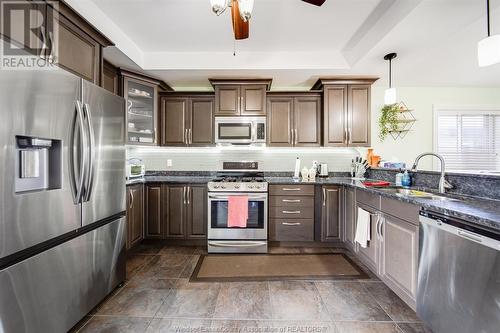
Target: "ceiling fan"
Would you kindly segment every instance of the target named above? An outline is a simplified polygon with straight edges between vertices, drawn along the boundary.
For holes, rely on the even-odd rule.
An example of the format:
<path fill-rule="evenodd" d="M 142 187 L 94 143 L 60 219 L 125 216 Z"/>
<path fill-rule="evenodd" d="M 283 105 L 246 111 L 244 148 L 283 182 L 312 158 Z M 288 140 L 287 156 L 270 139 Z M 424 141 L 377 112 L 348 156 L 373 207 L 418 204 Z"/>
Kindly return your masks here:
<path fill-rule="evenodd" d="M 249 21 L 253 10 L 254 0 L 210 0 L 213 12 L 218 16 L 222 14 L 228 7 L 231 7 L 231 14 L 234 36 L 236 40 L 246 39 L 249 35 Z M 320 6 L 327 0 L 301 0 L 305 2 L 313 5 Z"/>

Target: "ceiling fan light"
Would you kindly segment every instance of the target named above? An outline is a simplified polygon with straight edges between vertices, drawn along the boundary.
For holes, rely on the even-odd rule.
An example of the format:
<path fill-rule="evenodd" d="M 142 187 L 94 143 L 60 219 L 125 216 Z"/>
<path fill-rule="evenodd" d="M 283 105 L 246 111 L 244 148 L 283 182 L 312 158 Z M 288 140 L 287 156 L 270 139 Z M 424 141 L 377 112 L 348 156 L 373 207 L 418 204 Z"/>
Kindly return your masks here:
<path fill-rule="evenodd" d="M 385 90 L 384 101 L 385 105 L 395 104 L 397 99 L 397 97 L 396 88 L 389 88 Z"/>
<path fill-rule="evenodd" d="M 238 0 L 238 5 L 241 18 L 246 22 L 251 18 L 252 13 L 254 4 L 254 0 Z"/>
<path fill-rule="evenodd" d="M 210 0 L 212 11 L 218 16 L 220 15 L 227 9 L 229 0 Z"/>
<path fill-rule="evenodd" d="M 480 67 L 489 66 L 500 62 L 500 35 L 490 36 L 485 38 L 478 42 L 478 62 Z"/>

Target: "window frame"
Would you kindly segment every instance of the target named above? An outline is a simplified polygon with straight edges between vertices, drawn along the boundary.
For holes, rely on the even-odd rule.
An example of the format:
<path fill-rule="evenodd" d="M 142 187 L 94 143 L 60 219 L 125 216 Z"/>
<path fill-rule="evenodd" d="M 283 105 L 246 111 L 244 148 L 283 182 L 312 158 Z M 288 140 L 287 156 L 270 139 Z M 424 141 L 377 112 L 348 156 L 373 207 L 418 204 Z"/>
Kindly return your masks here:
<path fill-rule="evenodd" d="M 500 106 L 498 105 L 433 105 L 433 113 L 432 117 L 433 121 L 432 139 L 433 143 L 433 152 L 438 154 L 438 117 L 443 114 L 456 115 L 461 115 L 465 114 L 468 115 L 472 114 L 477 113 L 481 115 L 491 115 L 500 116 Z M 489 171 L 471 170 L 451 170 L 446 172 L 467 173 L 472 173 L 470 174 L 479 173 L 486 173 Z M 432 168 L 435 172 L 439 167 L 439 162 L 433 159 L 432 164 Z"/>

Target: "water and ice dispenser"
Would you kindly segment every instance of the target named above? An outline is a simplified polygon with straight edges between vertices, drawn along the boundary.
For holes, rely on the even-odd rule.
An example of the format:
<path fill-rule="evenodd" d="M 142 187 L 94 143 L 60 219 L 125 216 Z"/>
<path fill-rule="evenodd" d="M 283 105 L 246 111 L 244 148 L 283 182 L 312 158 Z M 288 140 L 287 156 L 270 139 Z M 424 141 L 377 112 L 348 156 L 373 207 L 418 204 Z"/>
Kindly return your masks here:
<path fill-rule="evenodd" d="M 62 182 L 62 144 L 61 140 L 24 136 L 16 136 L 16 155 L 15 168 L 16 172 L 15 183 L 15 190 L 17 194 L 23 192 L 48 190 L 61 188 Z"/>

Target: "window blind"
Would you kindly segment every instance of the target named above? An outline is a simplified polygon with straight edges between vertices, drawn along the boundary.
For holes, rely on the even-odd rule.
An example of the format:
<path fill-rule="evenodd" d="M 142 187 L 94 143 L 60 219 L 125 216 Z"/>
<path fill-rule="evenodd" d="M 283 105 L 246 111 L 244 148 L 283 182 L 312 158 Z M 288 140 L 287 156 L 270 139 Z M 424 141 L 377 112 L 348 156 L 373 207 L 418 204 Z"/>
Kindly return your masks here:
<path fill-rule="evenodd" d="M 446 169 L 454 171 L 483 171 L 488 172 L 500 170 L 500 161 L 499 157 L 500 147 L 500 111 L 453 111 L 447 110 L 445 111 L 437 111 L 435 119 L 436 123 L 434 136 L 437 140 L 435 147 L 436 151 L 444 157 L 446 164 Z"/>

